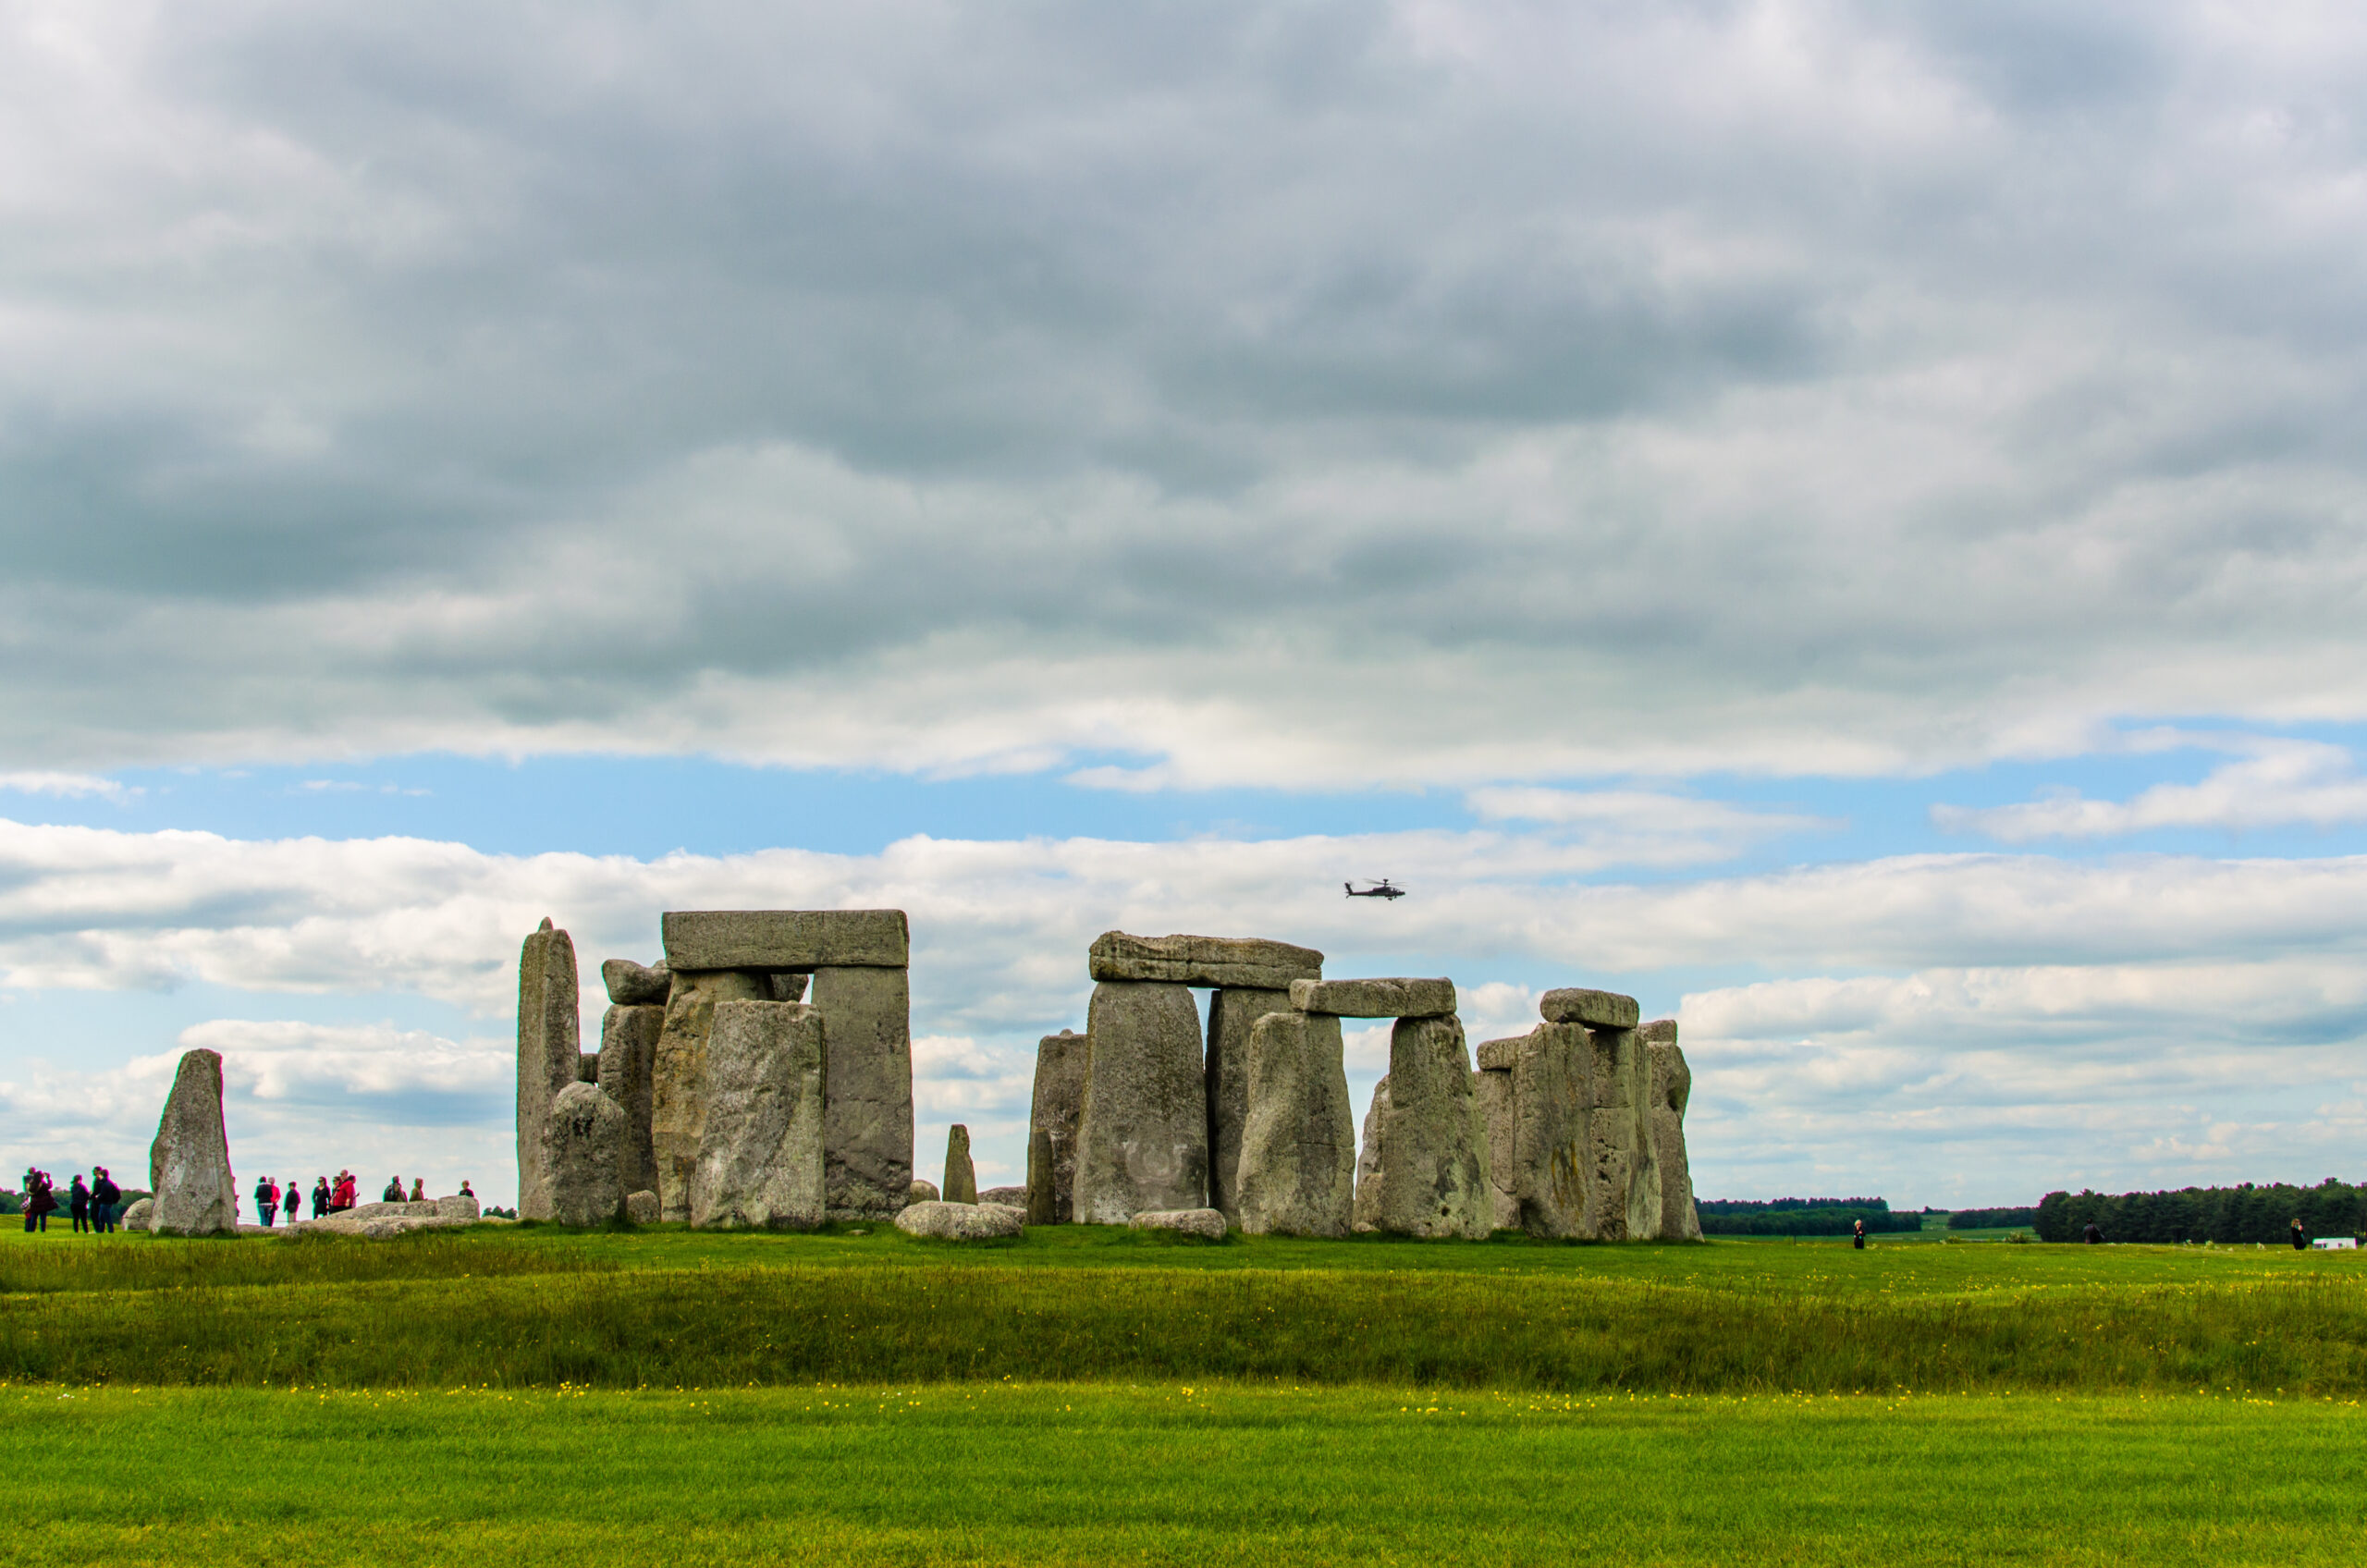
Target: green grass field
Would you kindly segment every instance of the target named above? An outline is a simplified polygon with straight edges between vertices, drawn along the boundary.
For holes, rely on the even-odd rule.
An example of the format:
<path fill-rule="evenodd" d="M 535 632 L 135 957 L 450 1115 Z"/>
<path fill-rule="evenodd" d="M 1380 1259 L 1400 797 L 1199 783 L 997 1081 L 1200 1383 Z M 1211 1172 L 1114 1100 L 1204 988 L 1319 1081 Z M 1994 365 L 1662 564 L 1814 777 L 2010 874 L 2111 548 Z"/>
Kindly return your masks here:
<path fill-rule="evenodd" d="M 916 1243 L 885 1227 L 803 1237 L 490 1229 L 382 1242 L 22 1237 L 0 1239 L 0 1425 L 43 1481 L 8 1489 L 0 1562 L 2359 1562 L 2367 1553 L 2367 1273 L 2359 1256 L 2263 1250 L 1748 1241 L 1692 1247 L 1233 1241 L 1219 1246 L 1078 1228 L 982 1250 Z"/>

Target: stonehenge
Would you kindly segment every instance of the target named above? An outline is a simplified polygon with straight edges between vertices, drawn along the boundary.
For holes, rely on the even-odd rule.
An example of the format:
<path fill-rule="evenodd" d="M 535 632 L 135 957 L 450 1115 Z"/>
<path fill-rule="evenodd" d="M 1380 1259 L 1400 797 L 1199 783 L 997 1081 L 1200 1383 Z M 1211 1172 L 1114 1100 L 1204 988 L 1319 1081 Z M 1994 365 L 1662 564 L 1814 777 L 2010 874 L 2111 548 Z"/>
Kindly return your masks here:
<path fill-rule="evenodd" d="M 1339 1017 L 1292 1011 L 1271 1012 L 1259 1018 L 1251 1032 L 1246 1093 L 1248 1110 L 1238 1158 L 1237 1211 L 1232 1218 L 1245 1233 L 1334 1237 L 1350 1232 L 1356 1159 L 1355 1131 L 1345 1072 Z"/>
<path fill-rule="evenodd" d="M 766 1000 L 730 1000 L 715 1004 L 705 1054 L 706 1103 L 688 1199 L 691 1224 L 702 1228 L 811 1230 L 823 1223 L 826 1207 L 826 1021 L 819 1010 L 803 1003 Z"/>
<path fill-rule="evenodd" d="M 145 1227 L 158 1234 L 191 1236 L 238 1232 L 237 1198 L 222 1109 L 222 1056 L 202 1047 L 183 1053 L 150 1151 L 150 1185 L 153 1198 Z"/>
<path fill-rule="evenodd" d="M 625 1193 L 620 1182 L 620 1154 L 628 1133 L 625 1112 L 595 1085 L 573 1082 L 556 1096 L 542 1130 L 546 1180 L 543 1217 L 566 1225 L 587 1226 L 614 1220 L 623 1214 Z"/>
<path fill-rule="evenodd" d="M 1088 1008 L 1089 1047 L 1080 1117 L 1072 1211 L 1077 1223 L 1122 1224 L 1142 1210 L 1196 1208 L 1206 1206 L 1208 1133 L 1199 1015 L 1190 989 L 1179 981 L 1105 981 L 1096 985 Z"/>

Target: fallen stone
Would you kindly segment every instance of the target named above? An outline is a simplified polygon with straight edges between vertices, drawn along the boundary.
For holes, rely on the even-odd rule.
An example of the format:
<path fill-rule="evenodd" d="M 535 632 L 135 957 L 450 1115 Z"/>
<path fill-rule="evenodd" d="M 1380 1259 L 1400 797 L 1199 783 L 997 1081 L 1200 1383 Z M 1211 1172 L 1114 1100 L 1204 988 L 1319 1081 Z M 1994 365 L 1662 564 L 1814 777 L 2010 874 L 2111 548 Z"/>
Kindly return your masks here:
<path fill-rule="evenodd" d="M 1650 1056 L 1651 1142 L 1659 1180 L 1661 1202 L 1660 1240 L 1698 1241 L 1702 1239 L 1682 1122 L 1689 1101 L 1690 1072 L 1677 1043 L 1677 1024 L 1673 1019 L 1644 1024 L 1639 1032 Z"/>
<path fill-rule="evenodd" d="M 1228 1231 L 1226 1218 L 1215 1208 L 1199 1207 L 1187 1209 L 1141 1211 L 1130 1217 L 1128 1223 L 1133 1229 L 1174 1231 L 1213 1241 L 1223 1241 Z"/>
<path fill-rule="evenodd" d="M 1577 987 L 1549 989 L 1540 999 L 1540 1015 L 1549 1023 L 1579 1024 L 1590 1028 L 1634 1030 L 1641 1014 L 1636 998 L 1611 992 Z"/>
<path fill-rule="evenodd" d="M 1125 1224 L 1137 1211 L 1202 1207 L 1207 1194 L 1208 1124 L 1198 1013 L 1190 990 L 1180 984 L 1103 982 L 1091 994 L 1087 1032 L 1092 1043 L 1080 1121 L 1073 1214 L 1079 1223 Z"/>
<path fill-rule="evenodd" d="M 381 1201 L 357 1205 L 351 1208 L 337 1211 L 324 1219 L 354 1221 L 383 1218 L 438 1218 L 443 1216 L 442 1199 L 418 1201 Z"/>
<path fill-rule="evenodd" d="M 1287 990 L 1229 986 L 1214 991 L 1209 1001 L 1204 1074 L 1208 1107 L 1209 1155 L 1208 1206 L 1226 1215 L 1230 1222 L 1239 1222 L 1236 1183 L 1244 1131 L 1249 1109 L 1249 1067 L 1252 1028 L 1264 1015 L 1292 1011 Z"/>
<path fill-rule="evenodd" d="M 1380 1194 L 1381 1127 L 1387 1113 L 1390 1096 L 1388 1076 L 1384 1073 L 1375 1085 L 1362 1130 L 1362 1137 L 1355 1172 L 1352 1230 L 1361 1234 L 1376 1231 L 1373 1216 L 1378 1210 Z"/>
<path fill-rule="evenodd" d="M 147 1231 L 154 1207 L 153 1198 L 141 1198 L 128 1206 L 117 1221 L 122 1230 L 136 1231 Z"/>
<path fill-rule="evenodd" d="M 908 1206 L 893 1220 L 898 1229 L 916 1237 L 938 1240 L 963 1241 L 1013 1239 L 1022 1233 L 1023 1214 L 1009 1207 L 924 1201 Z"/>
<path fill-rule="evenodd" d="M 365 1213 L 359 1207 L 304 1221 L 288 1228 L 294 1231 L 364 1237 L 368 1239 L 387 1239 L 420 1230 L 450 1229 L 477 1223 L 470 1219 L 435 1215 Z"/>
<path fill-rule="evenodd" d="M 1454 1012 L 1458 1000 L 1451 979 L 1400 978 L 1294 981 L 1289 988 L 1291 1005 L 1298 1011 L 1356 1018 L 1402 1018 L 1444 1016 Z"/>
<path fill-rule="evenodd" d="M 1485 1238 L 1492 1226 L 1494 1211 L 1489 1179 L 1484 1113 L 1475 1095 L 1468 1053 L 1459 1018 L 1451 1015 L 1400 1018 L 1392 1034 L 1388 1107 L 1380 1119 L 1375 1201 L 1367 1209 L 1359 1197 L 1358 1209 L 1378 1231 L 1422 1238 Z"/>
<path fill-rule="evenodd" d="M 902 1207 L 914 1174 L 914 1119 L 907 972 L 901 968 L 828 967 L 815 973 L 812 1002 L 827 1021 L 828 1045 L 824 1113 L 826 1200 L 828 1218 L 842 1220 L 889 1218 Z"/>
<path fill-rule="evenodd" d="M 1072 1222 L 1077 1139 L 1089 1050 L 1089 1036 L 1066 1030 L 1040 1040 L 1032 1096 L 1028 1157 L 1028 1223 L 1036 1225 L 1063 1224 Z"/>
<path fill-rule="evenodd" d="M 546 1127 L 545 1148 L 550 1177 L 548 1219 L 564 1225 L 582 1227 L 605 1223 L 621 1215 L 624 1194 L 619 1175 L 626 1129 L 625 1112 L 594 1084 L 572 1084 L 556 1097 Z"/>
<path fill-rule="evenodd" d="M 907 1207 L 914 1204 L 940 1201 L 940 1194 L 936 1185 L 924 1180 L 916 1179 L 910 1183 L 908 1191 Z"/>
<path fill-rule="evenodd" d="M 522 1219 L 550 1219 L 550 1174 L 546 1160 L 545 1126 L 557 1095 L 578 1079 L 580 1025 L 577 964 L 570 937 L 546 918 L 538 930 L 526 938 L 521 949 L 517 1038 L 516 1144 L 520 1187 L 519 1213 Z"/>
<path fill-rule="evenodd" d="M 644 1190 L 629 1194 L 626 1200 L 626 1216 L 631 1224 L 644 1225 L 658 1222 L 661 1213 L 661 1206 L 655 1191 Z"/>
<path fill-rule="evenodd" d="M 1016 1207 L 1024 1215 L 1027 1207 L 1028 1189 L 1023 1186 L 1006 1185 L 982 1190 L 975 1200 L 982 1205 L 992 1204 Z"/>
<path fill-rule="evenodd" d="M 183 1053 L 151 1148 L 150 1184 L 154 1198 L 148 1229 L 158 1234 L 191 1236 L 235 1232 L 238 1223 L 236 1187 L 229 1162 L 222 1108 L 222 1057 L 210 1049 L 195 1049 Z"/>
<path fill-rule="evenodd" d="M 728 1000 L 769 1000 L 770 986 L 766 975 L 737 971 L 687 972 L 677 968 L 652 1068 L 651 1139 L 663 1219 L 686 1223 L 690 1218 L 690 1186 L 702 1142 L 707 1100 L 706 1060 L 715 1007 Z"/>
<path fill-rule="evenodd" d="M 601 968 L 603 983 L 612 1004 L 619 1006 L 664 1006 L 673 980 L 670 972 L 664 961 L 654 966 L 646 966 L 627 959 L 610 959 L 603 962 Z"/>
<path fill-rule="evenodd" d="M 1111 930 L 1097 938 L 1090 949 L 1088 965 L 1092 980 L 1283 990 L 1294 980 L 1319 977 L 1324 955 L 1313 949 L 1265 939 L 1212 937 L 1177 935 L 1151 938 Z"/>
<path fill-rule="evenodd" d="M 1025 1212 L 1024 1207 L 1018 1205 L 1004 1203 L 989 1203 L 982 1198 L 976 1207 L 1006 1212 L 1024 1225 Z"/>
<path fill-rule="evenodd" d="M 596 1081 L 599 1086 L 627 1115 L 627 1131 L 620 1158 L 620 1182 L 627 1192 L 656 1188 L 656 1162 L 652 1135 L 655 1070 L 666 1013 L 664 1006 L 620 1004 L 610 1007 L 604 1017 Z"/>
<path fill-rule="evenodd" d="M 1238 1225 L 1245 1233 L 1338 1237 L 1350 1233 L 1357 1149 L 1338 1016 L 1277 1011 L 1258 1017 L 1249 1036 L 1247 1107 L 1238 1164 Z"/>
<path fill-rule="evenodd" d="M 708 1106 L 691 1191 L 691 1222 L 701 1228 L 814 1229 L 825 1220 L 823 1140 L 826 1040 L 824 1016 L 813 1007 L 767 1001 L 727 1001 L 716 1005 L 708 1050 Z"/>
<path fill-rule="evenodd" d="M 907 917 L 901 910 L 666 912 L 660 919 L 667 961 L 672 970 L 815 970 L 842 966 L 902 968 L 908 964 L 910 948 Z"/>
<path fill-rule="evenodd" d="M 475 1196 L 467 1194 L 451 1194 L 438 1197 L 434 1201 L 436 1217 L 472 1221 L 477 1221 L 482 1216 L 480 1202 Z"/>
<path fill-rule="evenodd" d="M 978 1199 L 966 1125 L 957 1123 L 950 1125 L 945 1160 L 942 1200 L 948 1202 L 975 1204 Z"/>

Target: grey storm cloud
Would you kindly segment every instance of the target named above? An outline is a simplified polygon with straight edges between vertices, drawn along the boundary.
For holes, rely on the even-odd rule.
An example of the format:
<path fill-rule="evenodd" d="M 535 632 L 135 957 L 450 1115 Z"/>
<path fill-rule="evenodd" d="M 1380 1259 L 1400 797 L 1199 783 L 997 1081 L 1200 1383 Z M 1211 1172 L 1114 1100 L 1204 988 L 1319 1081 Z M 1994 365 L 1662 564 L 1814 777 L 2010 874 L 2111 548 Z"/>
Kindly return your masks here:
<path fill-rule="evenodd" d="M 0 66 L 0 734 L 16 766 L 449 748 L 700 750 L 787 761 L 963 768 L 1114 750 L 1168 761 L 1180 780 L 1499 779 L 1640 766 L 1871 770 L 2070 747 L 2116 714 L 2361 715 L 2362 302 L 2352 282 L 2367 213 L 2359 112 L 2367 25 L 2336 6 L 2242 18 L 2200 6 L 413 6 L 392 12 L 205 4 L 11 11 Z"/>

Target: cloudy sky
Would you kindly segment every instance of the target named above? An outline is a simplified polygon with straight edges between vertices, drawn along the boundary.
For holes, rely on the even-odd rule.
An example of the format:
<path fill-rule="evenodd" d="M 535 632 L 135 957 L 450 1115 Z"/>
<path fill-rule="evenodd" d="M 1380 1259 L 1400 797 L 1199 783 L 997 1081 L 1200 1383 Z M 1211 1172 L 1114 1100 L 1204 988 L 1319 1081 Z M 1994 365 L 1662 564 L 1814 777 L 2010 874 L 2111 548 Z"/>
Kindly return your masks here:
<path fill-rule="evenodd" d="M 966 1120 L 987 1183 L 1017 1180 L 1035 1038 L 1084 1022 L 1085 945 L 1103 928 L 1268 935 L 1323 948 L 1331 973 L 1450 974 L 1474 1039 L 1524 1029 L 1548 986 L 1613 986 L 1680 1022 L 1696 1084 L 1690 1142 L 1705 1195 L 1879 1193 L 1911 1205 L 2030 1202 L 2048 1188 L 2360 1176 L 2367 1114 L 2367 17 L 2351 6 L 1819 4 L 496 6 L 20 2 L 0 15 L 0 1169 L 143 1169 L 177 1053 L 222 1049 L 240 1174 L 355 1169 L 513 1192 L 509 1094 L 517 944 L 547 913 L 585 957 L 655 957 L 661 909 L 900 905 L 913 915 L 922 1171 Z M 1390 875 L 1416 890 L 1398 904 L 1341 898 L 1341 880 Z M 1359 1097 L 1386 1060 L 1371 1033 L 1349 1040 Z"/>

